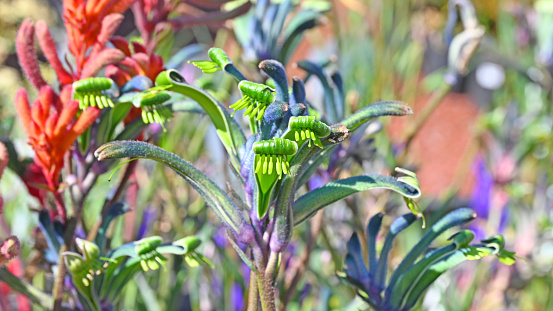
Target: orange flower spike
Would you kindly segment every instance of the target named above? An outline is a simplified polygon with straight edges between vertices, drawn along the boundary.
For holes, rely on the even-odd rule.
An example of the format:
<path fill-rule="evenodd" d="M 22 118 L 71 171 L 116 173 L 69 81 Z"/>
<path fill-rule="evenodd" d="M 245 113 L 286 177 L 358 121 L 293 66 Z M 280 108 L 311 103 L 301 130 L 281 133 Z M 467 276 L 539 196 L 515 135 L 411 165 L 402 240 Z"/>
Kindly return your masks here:
<path fill-rule="evenodd" d="M 96 44 L 95 44 L 89 58 L 92 58 L 98 54 L 105 46 L 109 40 L 113 35 L 123 20 L 124 16 L 118 13 L 115 13 L 108 15 L 104 18 L 102 22 L 100 31 L 98 35 Z"/>
<path fill-rule="evenodd" d="M 95 122 L 95 120 L 99 117 L 101 113 L 101 109 L 94 107 L 88 107 L 81 115 L 67 133 L 66 135 L 60 137 L 59 145 L 57 146 L 59 150 L 67 150 L 73 143 L 77 138 L 80 135 L 91 125 Z"/>
<path fill-rule="evenodd" d="M 60 106 L 58 110 L 58 111 L 62 109 L 67 104 L 71 102 L 72 94 L 72 85 L 67 85 L 62 88 L 62 89 L 59 96 L 60 100 Z"/>
<path fill-rule="evenodd" d="M 47 137 L 51 140 L 54 136 L 54 130 L 58 121 L 58 113 L 55 111 L 53 111 L 48 117 L 45 123 L 45 133 Z"/>
<path fill-rule="evenodd" d="M 79 135 L 83 133 L 88 127 L 94 123 L 96 119 L 100 116 L 102 110 L 96 107 L 88 107 L 79 118 L 78 118 L 73 127 L 72 130 L 73 131 Z"/>
<path fill-rule="evenodd" d="M 55 109 L 59 108 L 58 107 L 59 100 L 58 96 L 52 89 L 49 85 L 46 86 L 42 87 L 39 92 L 37 100 L 38 101 L 40 102 L 42 107 L 42 111 L 47 115 L 49 114 L 51 106 Z"/>
<path fill-rule="evenodd" d="M 44 21 L 41 20 L 36 23 L 35 28 L 35 32 L 39 42 L 41 48 L 46 58 L 56 73 L 61 85 L 67 85 L 73 83 L 74 79 L 70 73 L 66 70 L 59 59 L 55 43 L 52 38 L 50 33 L 48 27 Z"/>
<path fill-rule="evenodd" d="M 99 53 L 93 59 L 89 59 L 84 66 L 82 70 L 80 78 L 82 79 L 92 77 L 94 77 L 101 69 L 110 64 L 117 63 L 125 58 L 124 54 L 120 51 L 115 49 L 105 49 Z"/>
<path fill-rule="evenodd" d="M 19 116 L 27 134 L 29 136 L 31 135 L 31 131 L 30 126 L 32 120 L 30 106 L 26 90 L 22 87 L 16 94 L 15 99 L 16 109 Z"/>
<path fill-rule="evenodd" d="M 34 27 L 32 22 L 29 18 L 23 21 L 17 34 L 16 43 L 16 48 L 19 62 L 25 74 L 30 82 L 38 89 L 48 84 L 47 83 L 42 76 L 40 71 L 34 46 Z"/>
<path fill-rule="evenodd" d="M 44 131 L 44 124 L 46 120 L 47 114 L 48 113 L 43 110 L 43 107 L 40 101 L 36 100 L 33 104 L 31 108 L 31 115 L 33 120 L 35 124 L 39 127 L 40 131 Z"/>
<path fill-rule="evenodd" d="M 85 59 L 85 54 L 89 47 L 93 46 L 99 41 L 106 41 L 105 38 L 99 38 L 102 28 L 103 20 L 109 15 L 113 13 L 123 13 L 130 5 L 135 0 L 123 0 L 119 1 L 109 0 L 100 0 L 76 1 L 66 0 L 64 3 L 64 16 L 66 28 L 68 35 L 69 46 L 71 53 L 76 57 L 78 75 L 80 76 L 80 72 L 83 67 L 90 59 Z M 101 36 L 107 36 L 109 31 L 114 31 L 113 27 L 116 23 L 120 23 L 117 18 L 111 17 L 106 23 L 113 23 L 105 27 L 106 32 Z M 95 49 L 94 53 L 90 56 L 95 59 L 95 54 L 99 53 L 99 49 Z M 100 42 L 100 48 L 104 48 Z"/>
<path fill-rule="evenodd" d="M 75 116 L 79 110 L 79 105 L 78 101 L 71 100 L 67 105 L 65 105 L 61 112 L 56 125 L 52 134 L 56 137 L 62 135 L 68 130 L 67 128 L 69 124 L 71 124 Z"/>

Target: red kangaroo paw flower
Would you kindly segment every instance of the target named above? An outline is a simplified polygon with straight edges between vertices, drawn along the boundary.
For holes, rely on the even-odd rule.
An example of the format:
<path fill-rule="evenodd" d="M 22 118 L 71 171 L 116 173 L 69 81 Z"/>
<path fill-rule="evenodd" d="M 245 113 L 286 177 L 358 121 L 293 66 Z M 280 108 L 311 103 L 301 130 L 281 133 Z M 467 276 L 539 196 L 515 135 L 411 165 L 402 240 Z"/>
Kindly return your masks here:
<path fill-rule="evenodd" d="M 29 19 L 25 19 L 21 25 L 17 35 L 16 44 L 16 48 L 19 61 L 22 68 L 29 81 L 38 89 L 48 84 L 47 83 L 42 76 L 40 71 L 34 46 L 34 27 L 32 21 Z"/>
<path fill-rule="evenodd" d="M 116 63 L 124 59 L 125 55 L 121 51 L 114 49 L 105 49 L 92 59 L 89 59 L 86 63 L 85 67 L 84 67 L 81 75 L 81 79 L 90 77 L 94 77 L 97 73 L 107 65 Z"/>
<path fill-rule="evenodd" d="M 35 32 L 37 36 L 40 46 L 46 58 L 56 73 L 61 85 L 71 84 L 74 80 L 73 78 L 64 67 L 59 59 L 55 43 L 52 38 L 50 33 L 48 27 L 44 21 L 40 20 L 35 24 Z"/>

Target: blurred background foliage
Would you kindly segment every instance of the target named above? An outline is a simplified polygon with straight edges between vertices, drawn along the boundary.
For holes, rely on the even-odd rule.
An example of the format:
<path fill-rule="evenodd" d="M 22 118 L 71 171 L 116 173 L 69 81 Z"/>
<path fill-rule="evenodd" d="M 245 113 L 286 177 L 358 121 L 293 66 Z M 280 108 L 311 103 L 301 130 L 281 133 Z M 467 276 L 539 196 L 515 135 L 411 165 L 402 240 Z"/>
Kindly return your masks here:
<path fill-rule="evenodd" d="M 377 100 L 398 100 L 408 103 L 415 112 L 412 117 L 372 124 L 365 130 L 372 143 L 359 146 L 360 160 L 350 163 L 339 174 L 344 177 L 368 171 L 390 173 L 397 165 L 417 172 L 423 194 L 420 204 L 431 223 L 454 208 L 465 206 L 475 209 L 479 216 L 471 228 L 482 237 L 498 232 L 505 236 L 509 248 L 525 259 L 512 266 L 502 266 L 494 259 L 467 263 L 442 276 L 430 289 L 419 308 L 429 310 L 553 310 L 553 78 L 553 1 L 473 0 L 478 20 L 485 28 L 485 34 L 463 77 L 445 94 L 422 123 L 420 113 L 444 87 L 444 74 L 447 67 L 447 0 L 333 0 L 324 3 L 330 8 L 317 26 L 308 30 L 285 64 L 289 73 L 305 78 L 306 74 L 294 64 L 303 58 L 324 65 L 328 72 L 339 70 L 343 78 L 347 112 L 353 112 Z M 117 309 L 138 310 L 161 310 L 189 308 L 196 310 L 226 310 L 241 309 L 248 276 L 247 270 L 226 240 L 225 233 L 199 196 L 190 186 L 168 169 L 150 162 L 140 162 L 125 194 L 133 210 L 117 221 L 110 234 L 112 247 L 134 240 L 142 225 L 149 235 L 159 235 L 169 240 L 197 233 L 204 241 L 202 253 L 215 263 L 215 267 L 184 268 L 182 259 L 172 258 L 167 262 L 168 271 L 150 273 L 128 284 Z M 295 276 L 289 271 L 277 279 L 281 299 L 290 299 L 288 310 L 362 310 L 368 308 L 334 274 L 341 269 L 347 241 L 354 230 L 361 234 L 370 216 L 382 211 L 394 216 L 403 213 L 394 209 L 403 203 L 386 192 L 364 193 L 334 204 L 296 231 L 297 238 L 282 262 L 289 270 L 301 274 L 294 292 L 285 297 L 285 290 Z M 0 139 L 13 141 L 20 156 L 33 156 L 15 116 L 13 100 L 16 89 L 26 85 L 15 55 L 14 41 L 18 27 L 26 16 L 47 21 L 60 48 L 66 47 L 59 1 L 39 0 L 3 0 L 0 6 Z M 16 234 L 22 242 L 22 256 L 11 263 L 25 266 L 22 277 L 41 288 L 52 287 L 52 276 L 36 251 L 44 242 L 36 229 L 36 205 L 11 166 L 2 179 L 0 190 L 5 201 L 1 236 Z M 153 133 L 149 140 L 189 161 L 223 186 L 228 178 L 227 159 L 207 118 L 199 114 L 178 114 L 167 126 L 169 131 Z M 255 68 L 237 39 L 233 27 L 252 16 L 246 15 L 214 25 L 195 25 L 161 37 L 156 51 L 167 63 L 172 55 L 193 44 L 224 47 L 240 69 L 253 74 Z M 239 97 L 221 73 L 210 81 L 202 81 L 201 74 L 190 65 L 179 62 L 179 68 L 189 81 L 209 87 L 227 107 Z M 118 171 L 110 185 L 104 174 L 85 205 L 84 229 L 92 228 L 102 207 L 99 197 L 106 197 L 122 173 Z M 392 267 L 422 234 L 421 226 L 411 226 L 398 240 L 391 256 Z M 135 28 L 133 12 L 129 9 L 117 34 L 144 42 Z M 306 82 L 308 101 L 320 106 L 325 98 L 319 80 L 311 79 Z M 42 73 L 50 83 L 56 76 L 45 66 Z M 9 290 L 2 284 L 0 294 L 9 298 Z M 386 218 L 384 228 L 397 217 Z M 301 1 L 298 7 L 309 6 L 309 1 Z M 183 13 L 191 9 L 182 1 Z M 460 32 L 459 25 L 450 32 Z"/>

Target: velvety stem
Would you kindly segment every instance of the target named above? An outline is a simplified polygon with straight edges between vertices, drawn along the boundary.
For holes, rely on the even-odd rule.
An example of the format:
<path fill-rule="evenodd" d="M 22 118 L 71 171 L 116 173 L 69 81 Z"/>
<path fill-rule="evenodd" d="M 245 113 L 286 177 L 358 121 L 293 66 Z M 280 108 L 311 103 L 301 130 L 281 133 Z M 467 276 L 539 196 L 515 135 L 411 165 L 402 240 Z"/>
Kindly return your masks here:
<path fill-rule="evenodd" d="M 311 253 L 316 245 L 317 236 L 319 235 L 324 216 L 324 212 L 320 211 L 310 220 L 310 230 L 307 237 L 306 246 L 295 264 L 287 269 L 284 282 L 286 290 L 283 295 L 281 310 L 286 310 L 288 304 L 292 299 L 298 284 L 306 270 L 308 265 Z"/>
<path fill-rule="evenodd" d="M 279 253 L 277 252 L 270 252 L 265 273 L 266 277 L 274 280 L 276 268 L 278 265 L 279 257 Z"/>
<path fill-rule="evenodd" d="M 250 275 L 249 287 L 248 302 L 248 306 L 247 310 L 250 311 L 258 311 L 259 305 L 259 296 L 257 284 L 257 276 L 255 272 L 251 270 Z"/>
<path fill-rule="evenodd" d="M 258 285 L 261 303 L 263 311 L 276 311 L 275 298 L 275 290 L 273 286 L 273 281 L 272 274 L 270 277 L 266 272 L 262 272 L 258 278 Z"/>

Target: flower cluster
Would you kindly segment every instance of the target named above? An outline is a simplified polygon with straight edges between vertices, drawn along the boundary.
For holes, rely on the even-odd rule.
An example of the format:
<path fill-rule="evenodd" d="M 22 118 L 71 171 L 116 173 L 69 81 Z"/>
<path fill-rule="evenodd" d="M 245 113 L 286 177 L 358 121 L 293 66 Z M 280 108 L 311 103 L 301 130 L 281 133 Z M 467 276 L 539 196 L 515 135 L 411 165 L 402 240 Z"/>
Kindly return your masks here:
<path fill-rule="evenodd" d="M 88 107 L 75 121 L 75 117 L 79 111 L 79 101 L 71 100 L 65 91 L 59 97 L 49 85 L 40 88 L 39 95 L 31 106 L 26 90 L 22 89 L 17 92 L 15 101 L 18 114 L 29 138 L 29 143 L 35 151 L 35 162 L 40 168 L 47 182 L 46 188 L 54 193 L 59 215 L 65 219 L 65 210 L 63 202 L 58 192 L 60 187 L 59 176 L 64 164 L 64 156 L 75 141 L 96 119 L 102 111 L 95 107 Z"/>

